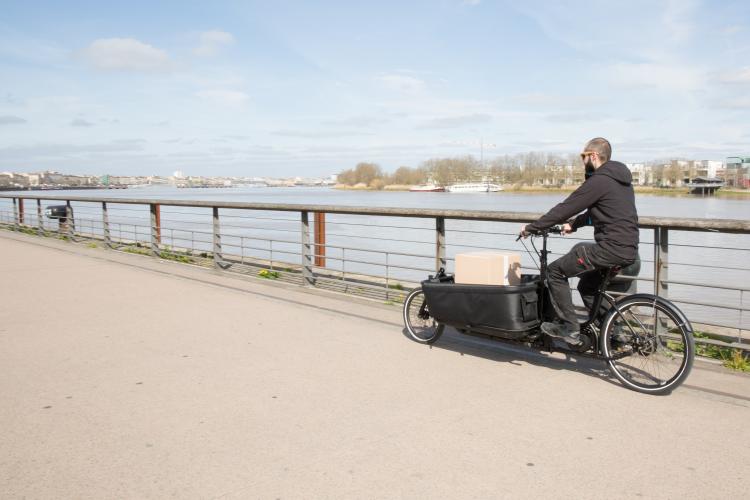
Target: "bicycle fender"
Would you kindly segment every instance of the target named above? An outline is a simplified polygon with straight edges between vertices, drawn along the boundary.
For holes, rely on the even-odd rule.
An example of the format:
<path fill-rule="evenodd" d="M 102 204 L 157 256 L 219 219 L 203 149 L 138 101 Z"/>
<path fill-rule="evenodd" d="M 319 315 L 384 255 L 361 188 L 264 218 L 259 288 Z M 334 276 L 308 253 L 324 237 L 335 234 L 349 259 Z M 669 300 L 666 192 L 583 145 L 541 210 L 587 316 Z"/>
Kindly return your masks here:
<path fill-rule="evenodd" d="M 656 295 L 644 293 L 638 293 L 636 294 L 628 295 L 616 301 L 618 305 L 621 303 L 631 299 L 644 300 L 651 302 L 655 302 L 675 312 L 681 322 L 688 330 L 692 335 L 693 331 L 691 323 L 684 313 L 672 302 L 667 299 Z M 616 310 L 612 308 L 601 324 L 605 324 L 609 320 L 610 316 L 617 314 Z"/>

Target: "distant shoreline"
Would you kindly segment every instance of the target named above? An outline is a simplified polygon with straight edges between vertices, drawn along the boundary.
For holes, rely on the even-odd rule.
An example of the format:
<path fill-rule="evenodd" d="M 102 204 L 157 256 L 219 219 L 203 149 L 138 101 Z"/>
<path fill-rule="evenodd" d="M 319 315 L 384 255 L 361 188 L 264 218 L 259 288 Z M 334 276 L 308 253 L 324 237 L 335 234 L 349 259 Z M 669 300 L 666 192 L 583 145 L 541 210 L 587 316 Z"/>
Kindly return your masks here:
<path fill-rule="evenodd" d="M 66 190 L 92 190 L 115 189 L 127 189 L 128 186 L 124 185 L 111 185 L 109 186 L 66 186 L 44 187 L 33 186 L 29 187 L 19 187 L 15 186 L 11 187 L 4 186 L 0 187 L 0 191 L 50 191 L 50 192 Z"/>
<path fill-rule="evenodd" d="M 576 188 L 575 186 L 565 187 L 543 187 L 521 186 L 503 186 L 501 193 L 524 194 L 545 194 L 568 193 L 573 192 Z M 648 194 L 664 196 L 678 196 L 701 197 L 701 195 L 693 194 L 689 193 L 687 188 L 663 188 L 644 186 L 635 186 L 635 192 L 638 194 Z M 407 185 L 387 185 L 382 189 L 373 188 L 362 184 L 352 186 L 350 185 L 338 184 L 332 187 L 339 190 L 368 191 L 408 191 L 413 186 Z M 713 196 L 723 197 L 750 198 L 750 190 L 741 190 L 721 188 Z"/>

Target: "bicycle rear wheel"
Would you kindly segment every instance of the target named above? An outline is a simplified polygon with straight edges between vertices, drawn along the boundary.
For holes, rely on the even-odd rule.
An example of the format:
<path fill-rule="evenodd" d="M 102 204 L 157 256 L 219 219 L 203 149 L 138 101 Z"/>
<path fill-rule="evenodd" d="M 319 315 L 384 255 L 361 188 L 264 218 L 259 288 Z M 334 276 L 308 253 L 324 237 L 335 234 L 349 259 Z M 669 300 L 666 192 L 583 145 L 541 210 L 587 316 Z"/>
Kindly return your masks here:
<path fill-rule="evenodd" d="M 688 376 L 694 361 L 695 348 L 691 326 L 677 309 L 668 302 L 655 296 L 629 297 L 617 304 L 621 314 L 613 310 L 602 325 L 601 349 L 613 374 L 627 387 L 640 392 L 652 394 L 663 394 L 669 392 L 681 384 Z"/>
<path fill-rule="evenodd" d="M 411 291 L 404 303 L 403 314 L 405 326 L 410 338 L 417 342 L 425 344 L 430 344 L 436 341 L 443 332 L 445 326 L 439 323 L 430 315 L 428 306 L 426 304 L 423 290 L 419 287 Z"/>

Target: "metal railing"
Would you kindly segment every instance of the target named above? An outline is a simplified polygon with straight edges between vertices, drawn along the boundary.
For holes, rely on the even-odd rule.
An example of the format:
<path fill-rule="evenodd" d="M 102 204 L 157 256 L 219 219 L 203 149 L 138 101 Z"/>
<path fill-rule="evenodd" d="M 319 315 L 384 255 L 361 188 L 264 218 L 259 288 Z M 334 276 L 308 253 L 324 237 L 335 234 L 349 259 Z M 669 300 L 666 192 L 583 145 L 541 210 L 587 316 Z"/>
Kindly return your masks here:
<path fill-rule="evenodd" d="M 400 301 L 409 289 L 439 268 L 452 269 L 456 253 L 488 249 L 522 251 L 514 241 L 520 223 L 533 222 L 541 213 L 356 207 L 346 206 L 273 204 L 258 203 L 0 194 L 0 224 L 7 229 L 77 241 L 110 249 L 149 255 L 195 265 L 212 266 L 221 270 L 345 292 L 385 301 Z M 670 298 L 686 311 L 698 328 L 714 337 L 700 341 L 749 350 L 750 308 L 746 300 L 750 295 L 750 220 L 640 218 L 642 273 L 636 279 L 639 289 Z M 553 255 L 565 253 L 573 243 L 591 238 L 579 237 L 554 238 L 551 244 Z M 44 205 L 64 204 L 66 217 L 52 220 L 44 216 Z M 533 260 L 524 255 L 522 267 L 533 271 Z"/>

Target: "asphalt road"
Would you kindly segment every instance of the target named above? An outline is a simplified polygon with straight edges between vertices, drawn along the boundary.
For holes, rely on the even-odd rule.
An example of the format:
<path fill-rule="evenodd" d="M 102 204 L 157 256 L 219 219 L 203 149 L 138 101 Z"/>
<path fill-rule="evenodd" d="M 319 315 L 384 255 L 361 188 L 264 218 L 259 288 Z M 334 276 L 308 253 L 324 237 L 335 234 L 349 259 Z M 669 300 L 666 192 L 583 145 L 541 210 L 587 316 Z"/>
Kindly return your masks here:
<path fill-rule="evenodd" d="M 346 299 L 335 295 L 237 278 L 179 264 L 3 232 L 0 239 L 0 498 L 537 498 L 744 498 L 750 486 L 750 449 L 746 426 L 750 417 L 750 378 L 699 363 L 684 386 L 664 397 L 642 395 L 621 387 L 599 363 L 539 354 L 449 334 L 432 349 L 406 340 L 397 307 Z"/>

